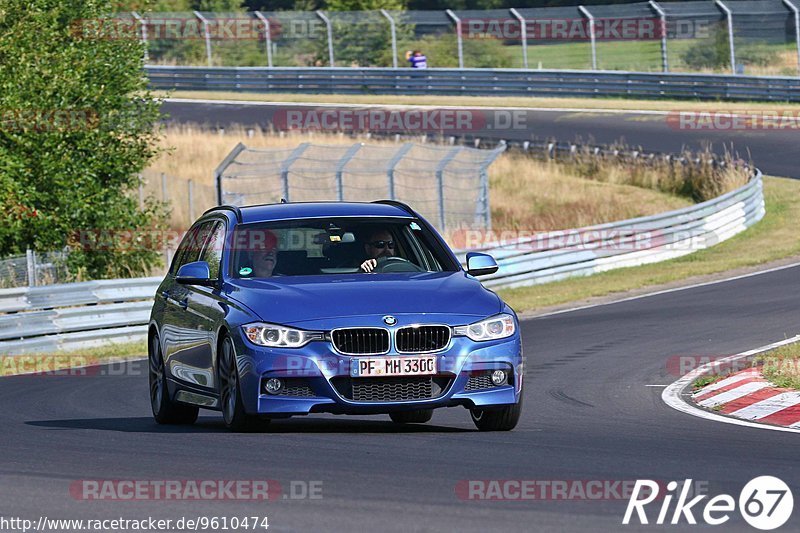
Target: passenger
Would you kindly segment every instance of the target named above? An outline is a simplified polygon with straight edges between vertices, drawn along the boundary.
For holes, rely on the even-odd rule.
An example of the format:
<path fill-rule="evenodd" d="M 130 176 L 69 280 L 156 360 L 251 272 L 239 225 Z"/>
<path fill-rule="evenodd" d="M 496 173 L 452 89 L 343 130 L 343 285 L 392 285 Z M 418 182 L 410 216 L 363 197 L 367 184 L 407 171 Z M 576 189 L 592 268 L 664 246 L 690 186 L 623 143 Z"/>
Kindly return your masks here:
<path fill-rule="evenodd" d="M 262 231 L 263 239 L 259 238 L 254 240 L 250 254 L 252 261 L 252 277 L 259 278 L 271 277 L 277 264 L 277 256 L 278 240 L 275 234 L 269 230 Z"/>

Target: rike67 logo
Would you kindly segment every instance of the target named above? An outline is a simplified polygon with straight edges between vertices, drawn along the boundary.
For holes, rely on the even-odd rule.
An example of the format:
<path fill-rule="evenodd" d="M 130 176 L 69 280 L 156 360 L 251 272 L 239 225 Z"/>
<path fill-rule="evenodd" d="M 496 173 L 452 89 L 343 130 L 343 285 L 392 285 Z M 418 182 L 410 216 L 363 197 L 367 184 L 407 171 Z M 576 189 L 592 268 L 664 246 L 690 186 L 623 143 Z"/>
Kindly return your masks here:
<path fill-rule="evenodd" d="M 740 492 L 737 502 L 732 495 L 722 494 L 713 497 L 703 502 L 709 495 L 703 494 L 689 498 L 693 480 L 687 478 L 682 485 L 675 481 L 667 483 L 665 493 L 658 490 L 664 486 L 652 480 L 637 480 L 627 506 L 622 523 L 626 525 L 637 522 L 643 525 L 651 524 L 653 508 L 649 517 L 645 507 L 659 499 L 661 505 L 654 523 L 658 525 L 687 523 L 693 525 L 698 523 L 697 518 L 701 517 L 705 524 L 714 526 L 725 524 L 737 509 L 747 523 L 760 530 L 773 530 L 785 524 L 791 516 L 793 508 L 793 495 L 788 485 L 778 478 L 770 476 L 760 476 L 749 481 Z M 671 505 L 675 499 L 674 509 Z"/>

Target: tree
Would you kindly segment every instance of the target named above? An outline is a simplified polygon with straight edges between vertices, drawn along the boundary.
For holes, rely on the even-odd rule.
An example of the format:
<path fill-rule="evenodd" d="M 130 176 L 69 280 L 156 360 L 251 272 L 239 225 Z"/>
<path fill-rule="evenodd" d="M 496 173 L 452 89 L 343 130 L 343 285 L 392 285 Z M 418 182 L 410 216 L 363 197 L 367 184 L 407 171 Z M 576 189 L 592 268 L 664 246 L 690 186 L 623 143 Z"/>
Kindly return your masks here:
<path fill-rule="evenodd" d="M 143 49 L 136 36 L 98 22 L 103 15 L 114 10 L 109 1 L 63 2 L 59 0 L 0 0 L 0 112 L 4 127 L 0 127 L 0 200 L 6 208 L 0 217 L 0 255 L 23 253 L 27 247 L 44 252 L 70 246 L 70 271 L 95 278 L 147 273 L 160 259 L 156 249 L 134 245 L 139 231 L 161 228 L 164 207 L 149 200 L 141 210 L 134 194 L 138 174 L 156 153 L 159 115 L 158 103 L 147 90 L 142 70 Z"/>

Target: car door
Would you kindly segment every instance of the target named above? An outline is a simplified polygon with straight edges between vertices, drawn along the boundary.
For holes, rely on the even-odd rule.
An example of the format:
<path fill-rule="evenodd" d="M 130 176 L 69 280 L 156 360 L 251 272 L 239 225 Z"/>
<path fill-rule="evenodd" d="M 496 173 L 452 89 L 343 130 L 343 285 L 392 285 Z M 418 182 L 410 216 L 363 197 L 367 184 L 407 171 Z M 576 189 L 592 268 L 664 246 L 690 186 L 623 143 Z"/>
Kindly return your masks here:
<path fill-rule="evenodd" d="M 166 282 L 162 285 L 160 296 L 165 301 L 163 331 L 165 363 L 171 376 L 177 380 L 193 385 L 208 386 L 209 379 L 207 367 L 203 362 L 201 354 L 204 338 L 202 331 L 198 331 L 198 319 L 193 311 L 190 311 L 189 303 L 194 287 L 178 283 L 175 278 L 181 266 L 198 260 L 205 244 L 218 221 L 212 219 L 199 222 L 190 229 L 180 245 Z"/>
<path fill-rule="evenodd" d="M 183 352 L 182 358 L 189 372 L 186 376 L 186 380 L 197 386 L 213 390 L 216 388 L 215 358 L 216 332 L 224 317 L 225 305 L 218 286 L 186 285 L 186 325 L 191 328 L 192 345 Z M 220 280 L 222 259 L 226 232 L 225 220 L 215 219 L 204 243 L 198 260 L 207 262 L 209 266 L 210 278 L 214 280 Z"/>

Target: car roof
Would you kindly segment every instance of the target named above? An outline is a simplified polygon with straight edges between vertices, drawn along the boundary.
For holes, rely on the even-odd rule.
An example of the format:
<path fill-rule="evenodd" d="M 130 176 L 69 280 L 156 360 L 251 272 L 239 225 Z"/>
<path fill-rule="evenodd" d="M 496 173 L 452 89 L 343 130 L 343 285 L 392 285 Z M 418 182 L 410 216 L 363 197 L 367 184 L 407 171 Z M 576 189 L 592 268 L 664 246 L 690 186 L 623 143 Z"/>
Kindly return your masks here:
<path fill-rule="evenodd" d="M 297 203 L 287 203 L 244 206 L 238 208 L 242 224 L 270 221 L 310 218 L 367 217 L 414 218 L 414 215 L 401 206 L 384 203 L 352 202 L 299 202 Z M 225 207 L 216 209 L 231 209 Z"/>

